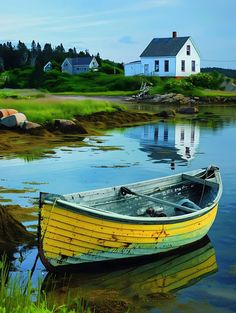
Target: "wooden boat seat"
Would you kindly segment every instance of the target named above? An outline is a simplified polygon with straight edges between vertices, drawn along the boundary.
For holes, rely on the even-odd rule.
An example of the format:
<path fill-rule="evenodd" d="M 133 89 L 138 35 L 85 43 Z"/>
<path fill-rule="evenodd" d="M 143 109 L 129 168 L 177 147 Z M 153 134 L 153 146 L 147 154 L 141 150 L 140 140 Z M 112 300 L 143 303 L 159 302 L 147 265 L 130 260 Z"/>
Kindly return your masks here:
<path fill-rule="evenodd" d="M 202 209 L 200 208 L 202 207 L 200 207 L 192 201 L 188 200 L 190 199 L 184 198 L 182 199 L 178 202 L 177 203 L 178 207 L 175 208 L 175 210 L 183 211 L 185 213 L 189 213 L 196 212 Z"/>

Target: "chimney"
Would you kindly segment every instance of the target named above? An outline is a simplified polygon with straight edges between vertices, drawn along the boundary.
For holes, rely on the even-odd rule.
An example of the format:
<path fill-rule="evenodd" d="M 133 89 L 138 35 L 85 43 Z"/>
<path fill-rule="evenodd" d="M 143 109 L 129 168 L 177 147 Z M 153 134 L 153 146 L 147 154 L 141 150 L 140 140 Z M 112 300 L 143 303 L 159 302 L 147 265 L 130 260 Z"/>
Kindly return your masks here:
<path fill-rule="evenodd" d="M 173 31 L 172 36 L 172 38 L 176 38 L 177 36 L 177 32 L 175 31 Z"/>

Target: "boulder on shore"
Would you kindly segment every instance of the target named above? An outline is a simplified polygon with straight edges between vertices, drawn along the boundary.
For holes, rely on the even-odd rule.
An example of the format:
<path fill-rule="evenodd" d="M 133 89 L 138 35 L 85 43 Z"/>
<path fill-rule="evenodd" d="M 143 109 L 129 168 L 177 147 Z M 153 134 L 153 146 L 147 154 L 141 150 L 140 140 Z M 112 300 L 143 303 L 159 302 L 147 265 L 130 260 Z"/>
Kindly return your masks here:
<path fill-rule="evenodd" d="M 199 111 L 197 107 L 182 107 L 184 108 L 180 108 L 178 111 L 178 113 L 183 114 L 195 114 L 199 112 Z"/>
<path fill-rule="evenodd" d="M 162 111 L 156 114 L 158 117 L 168 118 L 172 118 L 175 117 L 176 114 L 174 110 L 165 110 L 163 111 Z"/>
<path fill-rule="evenodd" d="M 19 113 L 18 112 L 18 111 L 14 109 L 1 109 L 0 112 L 0 118 L 4 118 L 13 114 Z"/>
<path fill-rule="evenodd" d="M 56 119 L 54 122 L 55 129 L 60 131 L 64 133 L 70 132 L 74 132 L 82 134 L 87 134 L 87 130 L 81 125 L 71 120 L 61 119 Z"/>
<path fill-rule="evenodd" d="M 42 125 L 40 125 L 40 124 L 28 121 L 26 121 L 21 125 L 21 129 L 27 132 L 27 133 L 34 134 L 42 134 L 40 133 L 44 130 Z"/>
<path fill-rule="evenodd" d="M 0 125 L 2 125 L 9 128 L 18 127 L 20 126 L 27 120 L 26 116 L 22 113 L 17 113 L 10 115 L 0 119 Z"/>

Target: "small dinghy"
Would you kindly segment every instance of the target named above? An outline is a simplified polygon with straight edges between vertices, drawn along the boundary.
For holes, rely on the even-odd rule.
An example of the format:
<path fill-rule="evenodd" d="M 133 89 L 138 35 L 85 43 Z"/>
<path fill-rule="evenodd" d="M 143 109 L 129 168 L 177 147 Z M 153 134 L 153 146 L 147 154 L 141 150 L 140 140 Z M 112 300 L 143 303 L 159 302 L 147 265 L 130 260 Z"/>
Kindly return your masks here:
<path fill-rule="evenodd" d="M 48 270 L 58 269 L 67 266 L 96 262 L 145 256 L 170 251 L 197 241 L 205 236 L 213 223 L 216 216 L 218 205 L 222 192 L 222 185 L 220 173 L 218 167 L 210 167 L 166 177 L 139 182 L 131 184 L 63 195 L 59 195 L 48 193 L 40 193 L 39 234 L 39 254 L 43 263 Z"/>

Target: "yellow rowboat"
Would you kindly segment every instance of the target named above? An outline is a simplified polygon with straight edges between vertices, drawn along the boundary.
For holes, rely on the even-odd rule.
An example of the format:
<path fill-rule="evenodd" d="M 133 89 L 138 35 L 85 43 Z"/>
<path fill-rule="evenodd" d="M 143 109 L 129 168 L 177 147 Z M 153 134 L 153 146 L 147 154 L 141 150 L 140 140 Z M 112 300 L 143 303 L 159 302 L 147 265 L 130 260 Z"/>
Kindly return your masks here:
<path fill-rule="evenodd" d="M 213 223 L 217 212 L 218 203 L 222 193 L 222 185 L 220 173 L 218 167 L 210 167 L 157 179 L 149 180 L 127 185 L 70 194 L 62 196 L 48 193 L 40 193 L 39 236 L 39 254 L 42 262 L 48 270 L 57 269 L 80 264 L 114 260 L 145 256 L 172 250 L 199 240 L 205 236 Z"/>
<path fill-rule="evenodd" d="M 119 260 L 111 267 L 106 267 L 96 266 L 97 263 L 83 271 L 78 271 L 63 275 L 59 274 L 55 275 L 48 274 L 45 278 L 43 284 L 43 289 L 46 293 L 48 303 L 59 304 L 68 303 L 68 298 L 73 303 L 74 300 L 79 298 L 89 302 L 98 302 L 100 306 L 108 301 L 116 304 L 122 301 L 135 305 L 136 308 L 143 303 L 156 306 L 160 304 L 160 300 L 166 299 L 169 301 L 174 293 L 181 289 L 186 288 L 195 284 L 201 280 L 217 271 L 217 266 L 215 252 L 208 237 L 206 236 L 199 241 L 179 251 L 170 253 L 165 253 L 158 257 L 146 258 L 134 264 L 122 264 Z M 141 309 L 137 312 L 144 312 Z"/>

